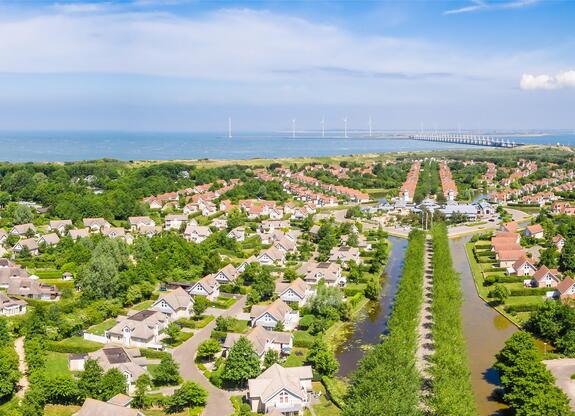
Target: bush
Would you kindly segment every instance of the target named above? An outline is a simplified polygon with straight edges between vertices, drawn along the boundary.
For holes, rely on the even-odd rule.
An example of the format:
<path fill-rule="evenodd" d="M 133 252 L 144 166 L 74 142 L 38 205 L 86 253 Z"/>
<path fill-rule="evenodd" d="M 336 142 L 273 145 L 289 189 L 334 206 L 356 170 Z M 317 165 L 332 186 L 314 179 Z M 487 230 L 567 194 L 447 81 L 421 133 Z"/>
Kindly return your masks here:
<path fill-rule="evenodd" d="M 316 319 L 313 315 L 309 314 L 305 315 L 300 319 L 298 327 L 304 331 L 308 329 L 313 323 Z"/>

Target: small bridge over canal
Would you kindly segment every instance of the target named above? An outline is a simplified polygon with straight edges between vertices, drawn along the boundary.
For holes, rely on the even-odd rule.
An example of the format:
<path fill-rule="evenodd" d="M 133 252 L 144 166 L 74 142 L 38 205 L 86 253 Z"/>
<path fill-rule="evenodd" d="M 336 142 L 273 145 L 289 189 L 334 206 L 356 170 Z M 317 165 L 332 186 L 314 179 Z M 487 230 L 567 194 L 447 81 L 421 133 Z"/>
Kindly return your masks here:
<path fill-rule="evenodd" d="M 409 139 L 423 141 L 427 141 L 451 143 L 470 145 L 491 147 L 512 148 L 524 145 L 523 143 L 519 143 L 508 139 L 501 138 L 484 135 L 476 135 L 447 133 L 422 133 L 422 134 L 409 135 Z"/>

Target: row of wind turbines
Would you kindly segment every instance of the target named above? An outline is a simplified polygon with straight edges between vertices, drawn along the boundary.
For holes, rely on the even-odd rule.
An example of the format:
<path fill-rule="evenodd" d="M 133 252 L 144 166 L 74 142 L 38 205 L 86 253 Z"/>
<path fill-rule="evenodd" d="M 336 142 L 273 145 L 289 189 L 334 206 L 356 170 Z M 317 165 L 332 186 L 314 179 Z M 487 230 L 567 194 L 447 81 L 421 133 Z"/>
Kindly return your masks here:
<path fill-rule="evenodd" d="M 349 138 L 348 133 L 348 117 L 343 118 L 344 125 L 343 138 Z M 322 118 L 320 122 L 321 128 L 321 137 L 325 139 L 325 118 Z M 230 116 L 228 119 L 228 138 L 232 138 L 232 119 Z M 296 120 L 294 117 L 292 120 L 292 138 L 296 138 Z M 372 120 L 371 115 L 368 119 L 368 133 L 369 137 L 372 137 Z"/>

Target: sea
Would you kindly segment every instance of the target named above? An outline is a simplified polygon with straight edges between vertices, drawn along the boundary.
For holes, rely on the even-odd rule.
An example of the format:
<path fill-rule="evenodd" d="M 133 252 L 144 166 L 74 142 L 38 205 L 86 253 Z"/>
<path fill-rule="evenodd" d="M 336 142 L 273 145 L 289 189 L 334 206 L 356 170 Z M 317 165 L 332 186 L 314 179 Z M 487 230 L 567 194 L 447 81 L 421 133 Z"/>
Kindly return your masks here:
<path fill-rule="evenodd" d="M 12 132 L 0 132 L 0 161 L 17 162 L 60 162 L 108 158 L 120 160 L 183 160 L 216 159 L 230 160 L 263 158 L 270 159 L 293 157 L 311 157 L 376 153 L 444 150 L 474 148 L 473 146 L 445 143 L 408 140 L 405 133 L 395 132 L 375 133 L 370 137 L 364 132 L 350 132 L 346 138 L 341 132 L 331 132 L 324 137 L 318 132 L 297 132 L 294 138 L 289 132 L 238 133 L 229 138 L 225 133 L 133 132 L 106 132 L 102 131 L 80 132 L 10 131 Z M 575 132 L 551 133 L 533 135 L 499 134 L 495 137 L 502 137 L 514 141 L 532 144 L 564 145 L 575 146 Z"/>

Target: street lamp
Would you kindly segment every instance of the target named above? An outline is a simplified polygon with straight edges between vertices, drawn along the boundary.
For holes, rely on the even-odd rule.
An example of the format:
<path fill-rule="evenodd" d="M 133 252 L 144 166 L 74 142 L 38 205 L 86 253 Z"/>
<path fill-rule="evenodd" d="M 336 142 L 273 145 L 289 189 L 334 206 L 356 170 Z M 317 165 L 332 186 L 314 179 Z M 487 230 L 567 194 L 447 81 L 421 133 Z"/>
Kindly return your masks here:
<path fill-rule="evenodd" d="M 547 342 L 544 342 L 544 355 L 548 354 L 547 353 Z"/>

